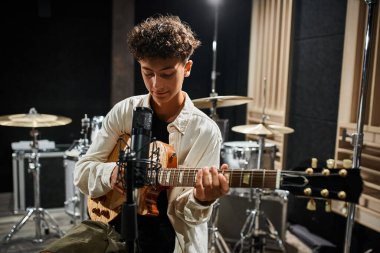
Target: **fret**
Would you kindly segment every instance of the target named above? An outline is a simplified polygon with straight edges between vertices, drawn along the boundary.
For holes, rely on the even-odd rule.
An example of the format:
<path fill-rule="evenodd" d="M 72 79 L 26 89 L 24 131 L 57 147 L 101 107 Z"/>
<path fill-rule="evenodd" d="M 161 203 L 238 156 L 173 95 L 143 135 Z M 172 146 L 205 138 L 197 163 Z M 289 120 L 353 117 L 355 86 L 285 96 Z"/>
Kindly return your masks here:
<path fill-rule="evenodd" d="M 171 174 L 170 170 L 165 170 L 166 174 L 165 182 L 168 184 L 170 183 L 170 174 Z"/>
<path fill-rule="evenodd" d="M 253 186 L 253 182 L 254 176 L 252 172 L 251 182 L 250 183 L 250 188 L 254 187 Z"/>
<path fill-rule="evenodd" d="M 191 185 L 189 184 L 190 176 L 190 170 L 186 171 L 188 172 L 187 181 L 187 186 Z"/>
<path fill-rule="evenodd" d="M 159 172 L 159 182 L 162 186 L 163 182 L 163 178 L 164 170 L 161 169 Z"/>
<path fill-rule="evenodd" d="M 280 170 L 277 170 L 276 177 L 276 184 L 275 188 L 277 189 L 281 188 L 280 187 L 281 174 Z"/>
<path fill-rule="evenodd" d="M 240 171 L 240 178 L 239 187 L 243 186 L 242 185 L 242 181 L 243 179 L 242 175 L 242 171 Z"/>
<path fill-rule="evenodd" d="M 183 176 L 183 172 L 180 168 L 179 171 L 179 176 L 178 180 L 179 184 L 183 185 L 182 184 Z"/>
<path fill-rule="evenodd" d="M 173 179 L 173 186 L 178 186 L 178 170 L 173 170 L 174 174 Z"/>
<path fill-rule="evenodd" d="M 261 188 L 265 188 L 265 172 L 267 171 L 263 170 L 262 184 Z"/>
<path fill-rule="evenodd" d="M 174 185 L 175 181 L 175 172 L 176 174 L 175 170 L 171 169 L 170 170 L 169 185 L 172 186 L 176 186 Z"/>
<path fill-rule="evenodd" d="M 226 172 L 226 170 L 223 174 L 225 177 L 228 184 L 230 185 L 231 181 L 230 183 L 230 172 Z"/>
<path fill-rule="evenodd" d="M 245 185 L 249 185 L 250 180 L 251 176 L 251 173 L 249 172 L 243 172 L 243 184 Z"/>

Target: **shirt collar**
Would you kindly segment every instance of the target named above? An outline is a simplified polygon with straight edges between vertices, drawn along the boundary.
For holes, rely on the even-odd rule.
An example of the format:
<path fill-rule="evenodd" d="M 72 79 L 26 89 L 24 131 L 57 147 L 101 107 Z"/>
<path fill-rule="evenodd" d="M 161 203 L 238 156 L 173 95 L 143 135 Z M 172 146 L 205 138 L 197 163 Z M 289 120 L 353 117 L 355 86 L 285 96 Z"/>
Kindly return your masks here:
<path fill-rule="evenodd" d="M 190 98 L 186 92 L 182 91 L 185 95 L 185 102 L 184 106 L 179 114 L 174 121 L 168 124 L 168 129 L 169 133 L 173 132 L 175 129 L 181 133 L 181 134 L 185 134 L 186 129 L 190 121 L 191 116 L 193 113 L 194 108 L 195 108 L 193 103 Z M 145 96 L 143 100 L 143 106 L 146 107 L 151 108 L 150 104 L 149 100 L 150 101 L 151 96 L 150 94 L 146 96 Z"/>

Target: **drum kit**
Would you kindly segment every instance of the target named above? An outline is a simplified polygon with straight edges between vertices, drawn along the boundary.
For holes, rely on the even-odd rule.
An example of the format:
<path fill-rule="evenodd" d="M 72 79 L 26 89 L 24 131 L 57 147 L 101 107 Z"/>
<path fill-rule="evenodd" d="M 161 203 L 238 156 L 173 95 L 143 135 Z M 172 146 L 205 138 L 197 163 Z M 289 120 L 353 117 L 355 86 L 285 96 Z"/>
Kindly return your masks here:
<path fill-rule="evenodd" d="M 277 125 L 273 125 L 265 123 L 266 115 L 263 115 L 261 123 L 248 125 L 241 125 L 232 127 L 232 131 L 243 134 L 256 136 L 259 141 L 238 141 L 224 142 L 221 149 L 221 162 L 228 164 L 231 169 L 237 168 L 244 169 L 267 169 L 271 170 L 276 169 L 274 165 L 277 149 L 273 143 L 265 143 L 265 138 L 277 134 L 289 134 L 295 131 L 291 128 Z M 223 198 L 235 197 L 248 198 L 248 202 L 252 202 L 253 209 L 246 209 L 247 216 L 240 231 L 240 239 L 235 238 L 238 236 L 229 234 L 230 242 L 235 242 L 232 252 L 263 252 L 266 242 L 267 237 L 275 240 L 278 249 L 285 251 L 281 236 L 283 237 L 283 233 L 279 233 L 264 211 L 260 209 L 262 199 L 287 199 L 287 193 L 278 191 L 270 191 L 263 189 L 241 189 L 231 189 L 228 195 Z M 218 226 L 224 227 L 225 232 L 228 233 L 234 229 L 235 224 L 228 225 L 228 220 L 218 220 L 220 211 L 223 218 L 227 218 L 222 208 L 231 208 L 227 206 L 222 206 L 220 202 L 214 205 L 213 213 L 209 222 L 209 252 L 227 253 L 231 252 L 230 248 L 219 231 Z M 211 118 L 215 119 L 219 119 L 215 112 L 217 107 L 223 107 L 241 105 L 254 101 L 252 98 L 239 96 L 212 96 L 193 100 L 194 105 L 201 109 L 210 109 L 212 113 Z M 222 134 L 227 129 L 220 129 Z M 240 210 L 234 210 L 235 214 Z M 260 224 L 265 222 L 265 226 Z"/>
<path fill-rule="evenodd" d="M 65 125 L 70 123 L 71 119 L 66 117 L 47 114 L 39 114 L 35 108 L 31 108 L 27 114 L 4 115 L 0 117 L 0 125 L 6 126 L 31 128 L 30 134 L 32 138 L 30 146 L 31 150 L 31 154 L 29 160 L 29 173 L 33 174 L 34 207 L 28 208 L 26 214 L 13 226 L 8 234 L 3 238 L 3 242 L 7 243 L 25 224 L 34 215 L 35 227 L 35 237 L 33 241 L 39 243 L 44 241 L 43 239 L 42 230 L 43 228 L 45 233 L 49 233 L 51 227 L 60 237 L 64 234 L 53 217 L 40 205 L 40 171 L 41 165 L 39 162 L 39 149 L 38 140 L 39 132 L 36 128 L 47 127 L 52 127 Z"/>
<path fill-rule="evenodd" d="M 71 119 L 67 117 L 59 116 L 48 114 L 39 114 L 35 108 L 31 108 L 27 114 L 19 114 L 0 116 L 0 125 L 5 126 L 31 128 L 30 134 L 32 138 L 30 145 L 31 153 L 28 164 L 29 166 L 28 172 L 33 175 L 34 206 L 27 209 L 25 215 L 12 227 L 10 231 L 3 239 L 3 243 L 8 243 L 11 239 L 25 224 L 33 216 L 35 224 L 35 235 L 34 242 L 39 243 L 44 242 L 43 233 L 47 234 L 50 233 L 50 229 L 54 229 L 58 236 L 64 236 L 63 232 L 59 227 L 55 219 L 50 215 L 48 211 L 41 207 L 40 186 L 40 173 L 41 165 L 39 161 L 40 153 L 38 138 L 39 134 L 37 128 L 62 126 L 71 123 Z M 65 194 L 66 200 L 64 203 L 65 207 L 65 211 L 71 218 L 74 224 L 87 218 L 87 209 L 85 196 L 73 185 L 73 176 L 75 164 L 81 156 L 87 152 L 89 146 L 101 128 L 104 116 L 94 116 L 91 121 L 86 115 L 81 121 L 82 125 L 81 134 L 82 138 L 74 142 L 69 149 L 65 151 L 64 159 L 65 175 Z M 91 128 L 91 133 L 88 132 Z"/>
<path fill-rule="evenodd" d="M 73 183 L 73 177 L 74 173 L 75 165 L 79 158 L 86 153 L 92 141 L 93 141 L 100 130 L 104 117 L 104 116 L 93 116 L 91 121 L 86 114 L 85 114 L 81 121 L 81 132 L 82 138 L 75 140 L 68 150 L 66 150 L 64 156 L 65 178 L 65 191 L 66 201 L 64 202 L 65 208 L 65 212 L 70 216 L 72 224 L 75 224 L 88 218 L 87 211 L 87 201 L 86 197 Z"/>

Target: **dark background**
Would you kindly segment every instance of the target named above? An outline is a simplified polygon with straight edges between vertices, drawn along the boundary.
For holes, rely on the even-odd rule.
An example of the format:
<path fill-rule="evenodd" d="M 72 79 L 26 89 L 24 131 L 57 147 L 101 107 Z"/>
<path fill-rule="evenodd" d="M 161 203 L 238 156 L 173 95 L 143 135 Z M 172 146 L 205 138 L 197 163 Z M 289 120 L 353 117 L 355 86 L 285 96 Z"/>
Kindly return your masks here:
<path fill-rule="evenodd" d="M 63 115 L 73 120 L 70 125 L 40 129 L 40 139 L 48 139 L 60 144 L 70 144 L 80 138 L 80 120 L 86 112 L 89 116 L 105 115 L 112 105 L 110 98 L 111 72 L 112 0 L 60 0 L 54 1 L 41 0 L 37 1 L 2 1 L 0 28 L 2 32 L 0 91 L 0 115 L 26 113 L 33 106 L 41 113 Z M 308 164 L 311 157 L 317 157 L 322 161 L 334 156 L 346 10 L 346 0 L 295 0 L 295 7 L 289 121 L 289 126 L 296 130 L 288 139 L 287 169 Z M 218 38 L 216 91 L 221 95 L 247 95 L 251 0 L 224 0 L 220 6 Z M 194 64 L 191 75 L 185 82 L 184 88 L 192 98 L 208 97 L 211 89 L 212 52 L 211 45 L 214 29 L 214 8 L 207 0 L 173 1 L 135 0 L 135 21 L 139 22 L 149 16 L 157 13 L 178 15 L 191 26 L 203 43 L 193 57 Z M 338 246 L 337 252 L 342 252 L 345 224 L 345 219 L 335 214 L 322 212 L 323 203 L 318 203 L 317 212 L 306 211 L 306 202 L 290 196 L 288 208 L 289 222 L 303 225 Z M 30 139 L 28 128 L 0 127 L 0 192 L 12 192 L 12 157 L 11 142 Z M 376 243 L 380 238 L 379 234 L 361 226 L 355 225 L 351 252 L 363 252 L 370 248 L 380 251 Z M 218 109 L 220 118 L 229 118 L 231 126 L 245 124 L 246 116 L 245 105 Z M 144 94 L 145 90 L 137 64 L 135 70 L 135 94 Z M 243 136 L 229 132 L 229 140 L 242 140 Z"/>

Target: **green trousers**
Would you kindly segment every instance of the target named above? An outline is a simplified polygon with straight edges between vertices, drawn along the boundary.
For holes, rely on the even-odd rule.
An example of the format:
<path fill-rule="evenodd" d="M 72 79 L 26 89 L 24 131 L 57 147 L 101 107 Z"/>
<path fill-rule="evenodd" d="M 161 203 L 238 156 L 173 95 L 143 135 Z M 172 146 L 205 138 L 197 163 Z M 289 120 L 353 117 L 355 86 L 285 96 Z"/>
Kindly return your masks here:
<path fill-rule="evenodd" d="M 55 241 L 46 247 L 42 252 L 67 253 L 112 253 L 110 252 L 126 253 L 125 244 L 121 242 L 121 237 L 112 227 L 105 223 L 88 220 L 86 220 L 70 229 L 65 236 Z"/>

